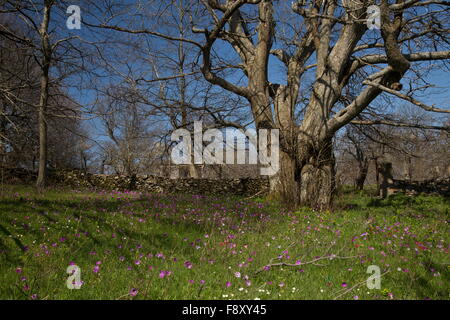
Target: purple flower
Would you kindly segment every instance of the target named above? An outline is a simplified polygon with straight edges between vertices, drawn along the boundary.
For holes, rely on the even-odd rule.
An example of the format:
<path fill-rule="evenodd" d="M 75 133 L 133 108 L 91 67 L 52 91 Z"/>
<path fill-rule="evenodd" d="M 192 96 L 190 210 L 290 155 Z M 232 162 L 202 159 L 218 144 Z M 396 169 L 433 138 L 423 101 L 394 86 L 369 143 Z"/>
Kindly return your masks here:
<path fill-rule="evenodd" d="M 129 293 L 130 295 L 134 297 L 135 296 L 138 294 L 138 290 L 136 288 L 132 288 Z"/>
<path fill-rule="evenodd" d="M 187 269 L 191 269 L 193 265 L 190 261 L 186 261 L 185 260 L 184 265 Z"/>
<path fill-rule="evenodd" d="M 227 288 L 231 286 L 231 282 L 227 281 L 226 284 L 226 286 Z"/>
<path fill-rule="evenodd" d="M 172 271 L 161 270 L 159 276 L 161 279 L 167 277 L 165 276 L 170 276 L 172 273 Z"/>
<path fill-rule="evenodd" d="M 33 300 L 36 300 L 38 298 L 37 294 L 33 294 L 29 297 Z"/>
<path fill-rule="evenodd" d="M 347 283 L 344 282 L 340 285 L 345 288 L 347 287 Z"/>
<path fill-rule="evenodd" d="M 100 268 L 98 265 L 94 267 L 93 270 L 94 273 L 98 273 Z"/>
<path fill-rule="evenodd" d="M 235 274 L 234 274 L 236 278 L 240 278 L 241 277 L 241 273 L 239 272 L 235 272 Z"/>
<path fill-rule="evenodd" d="M 18 267 L 18 269 L 17 267 L 15 271 L 17 271 L 15 272 L 19 274 L 22 273 L 22 268 Z"/>

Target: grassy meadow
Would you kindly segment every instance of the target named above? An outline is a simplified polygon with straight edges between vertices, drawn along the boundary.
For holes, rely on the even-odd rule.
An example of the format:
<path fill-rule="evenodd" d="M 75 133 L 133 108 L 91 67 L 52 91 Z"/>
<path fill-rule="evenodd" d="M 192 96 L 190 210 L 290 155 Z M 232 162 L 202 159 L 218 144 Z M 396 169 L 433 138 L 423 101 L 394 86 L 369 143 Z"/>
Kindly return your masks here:
<path fill-rule="evenodd" d="M 309 209 L 289 210 L 271 200 L 213 196 L 148 194 L 133 192 L 96 192 L 65 189 L 52 189 L 38 195 L 31 186 L 5 186 L 0 199 L 0 299 L 352 299 L 450 299 L 450 266 L 449 199 L 435 196 L 412 196 L 396 195 L 384 200 L 369 197 L 365 192 L 342 192 L 338 197 L 335 210 L 331 212 L 317 212 Z M 370 265 L 378 266 L 381 273 L 381 288 L 368 289 L 366 281 L 371 274 L 366 272 Z M 68 289 L 66 282 L 70 275 L 66 270 L 71 264 L 80 267 L 79 289 Z"/>

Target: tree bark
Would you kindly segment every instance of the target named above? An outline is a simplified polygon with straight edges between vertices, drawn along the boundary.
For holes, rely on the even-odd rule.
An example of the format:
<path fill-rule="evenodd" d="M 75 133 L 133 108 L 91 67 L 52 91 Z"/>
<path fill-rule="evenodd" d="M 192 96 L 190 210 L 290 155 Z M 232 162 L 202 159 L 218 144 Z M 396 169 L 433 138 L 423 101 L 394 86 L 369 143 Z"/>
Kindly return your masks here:
<path fill-rule="evenodd" d="M 272 199 L 278 199 L 294 207 L 300 204 L 300 199 L 298 175 L 299 169 L 296 165 L 296 161 L 286 152 L 280 151 L 280 158 L 279 169 L 278 173 L 270 177 L 269 180 L 270 189 L 269 194 Z"/>
<path fill-rule="evenodd" d="M 49 73 L 52 49 L 51 49 L 48 31 L 51 8 L 53 4 L 50 0 L 45 2 L 43 19 L 41 24 L 40 33 L 43 58 L 42 61 L 42 72 L 40 82 L 40 101 L 38 111 L 39 142 L 39 159 L 38 176 L 36 184 L 38 191 L 41 191 L 45 188 L 47 180 L 47 158 L 48 154 L 47 135 L 47 124 L 46 113 L 48 104 L 49 88 Z"/>
<path fill-rule="evenodd" d="M 308 153 L 306 153 L 308 157 L 301 169 L 300 182 L 300 201 L 301 205 L 307 206 L 321 210 L 330 208 L 331 206 L 336 186 L 335 179 L 335 160 L 332 147 L 332 140 L 329 139 L 320 144 L 320 149 L 313 149 Z"/>
<path fill-rule="evenodd" d="M 363 159 L 359 164 L 359 169 L 358 174 L 355 180 L 355 186 L 357 190 L 363 190 L 368 171 L 369 164 L 368 159 Z"/>

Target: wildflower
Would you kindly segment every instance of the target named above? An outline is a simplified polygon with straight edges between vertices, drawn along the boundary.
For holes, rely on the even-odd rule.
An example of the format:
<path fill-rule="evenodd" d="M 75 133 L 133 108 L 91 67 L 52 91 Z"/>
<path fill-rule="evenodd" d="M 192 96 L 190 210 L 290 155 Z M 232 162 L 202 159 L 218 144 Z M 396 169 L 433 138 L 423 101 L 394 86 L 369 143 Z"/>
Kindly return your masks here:
<path fill-rule="evenodd" d="M 227 281 L 226 284 L 226 286 L 227 288 L 231 286 L 231 282 Z"/>
<path fill-rule="evenodd" d="M 241 273 L 239 272 L 235 272 L 235 274 L 234 274 L 236 278 L 240 278 L 241 277 Z"/>
<path fill-rule="evenodd" d="M 193 265 L 190 261 L 186 261 L 185 260 L 184 265 L 187 269 L 191 269 Z"/>
<path fill-rule="evenodd" d="M 344 282 L 340 285 L 345 288 L 347 287 L 347 283 Z"/>
<path fill-rule="evenodd" d="M 136 288 L 132 288 L 134 289 L 131 289 L 129 293 L 131 297 L 132 295 L 133 297 L 137 295 L 138 294 L 138 290 Z"/>
<path fill-rule="evenodd" d="M 100 268 L 99 267 L 98 265 L 94 267 L 93 270 L 94 273 L 98 273 Z"/>

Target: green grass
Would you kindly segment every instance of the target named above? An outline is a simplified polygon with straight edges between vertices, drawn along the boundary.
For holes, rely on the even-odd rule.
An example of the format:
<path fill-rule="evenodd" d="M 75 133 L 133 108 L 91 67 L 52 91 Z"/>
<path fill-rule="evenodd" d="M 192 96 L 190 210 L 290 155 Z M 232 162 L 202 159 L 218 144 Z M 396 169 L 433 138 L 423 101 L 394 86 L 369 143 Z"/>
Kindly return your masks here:
<path fill-rule="evenodd" d="M 260 199 L 249 200 L 233 197 L 216 197 L 108 192 L 99 193 L 52 189 L 41 195 L 36 194 L 31 187 L 8 186 L 0 199 L 0 245 L 1 299 L 281 299 L 449 299 L 450 262 L 449 255 L 449 199 L 431 196 L 408 197 L 399 195 L 382 200 L 369 197 L 366 192 L 355 193 L 345 192 L 337 199 L 337 209 L 333 212 L 315 212 L 304 208 L 291 213 L 278 204 Z M 79 290 L 69 290 L 66 286 L 66 269 L 72 262 L 80 267 L 83 284 Z M 367 289 L 367 267 L 376 264 L 383 274 L 380 289 Z M 131 289 L 137 289 L 137 295 L 130 295 Z M 93 271 L 98 263 L 98 272 Z"/>

